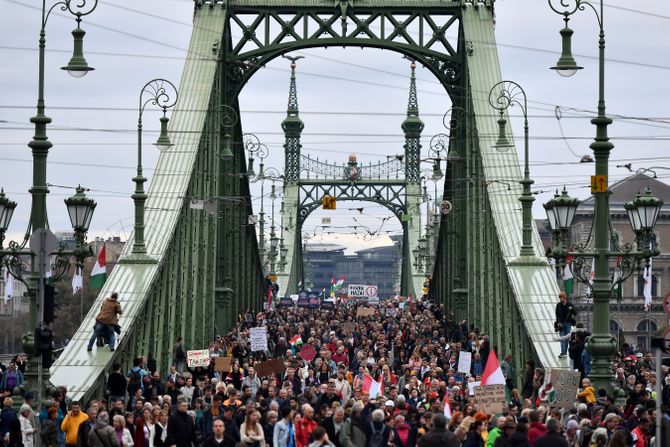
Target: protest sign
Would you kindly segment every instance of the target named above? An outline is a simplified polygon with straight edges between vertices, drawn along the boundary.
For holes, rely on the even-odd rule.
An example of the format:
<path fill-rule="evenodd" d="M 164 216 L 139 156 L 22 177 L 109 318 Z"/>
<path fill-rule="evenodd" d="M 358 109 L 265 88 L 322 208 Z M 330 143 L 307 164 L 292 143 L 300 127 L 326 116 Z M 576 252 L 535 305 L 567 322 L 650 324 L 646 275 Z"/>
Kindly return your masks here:
<path fill-rule="evenodd" d="M 275 374 L 284 372 L 286 368 L 282 359 L 273 359 L 263 362 L 259 363 L 255 365 L 255 369 L 259 377 L 266 377 Z"/>
<path fill-rule="evenodd" d="M 251 348 L 252 352 L 261 351 L 268 351 L 267 338 L 267 326 L 260 326 L 260 327 L 249 328 Z"/>
<path fill-rule="evenodd" d="M 297 302 L 297 306 L 305 308 L 309 307 L 309 298 L 305 292 L 299 294 Z"/>
<path fill-rule="evenodd" d="M 318 295 L 314 294 L 310 294 L 309 293 L 308 298 L 309 307 L 313 309 L 318 308 L 320 305 L 320 299 Z"/>
<path fill-rule="evenodd" d="M 348 287 L 348 295 L 352 297 L 365 297 L 365 285 L 358 285 L 350 284 Z"/>
<path fill-rule="evenodd" d="M 477 387 L 480 386 L 481 382 L 482 381 L 477 381 L 475 382 L 468 382 L 469 395 L 472 396 L 476 395 L 474 390 L 476 386 Z"/>
<path fill-rule="evenodd" d="M 305 361 L 310 362 L 314 359 L 316 355 L 316 351 L 315 348 L 310 345 L 304 345 L 300 351 L 301 356 Z"/>
<path fill-rule="evenodd" d="M 209 348 L 203 350 L 191 350 L 187 351 L 187 364 L 189 368 L 201 367 L 205 367 L 209 366 L 211 360 Z"/>
<path fill-rule="evenodd" d="M 545 381 L 540 390 L 540 395 L 542 400 L 547 402 L 551 405 L 563 408 L 572 408 L 574 403 L 579 386 L 581 377 L 581 373 L 577 371 L 562 370 L 554 368 L 546 370 Z"/>
<path fill-rule="evenodd" d="M 232 367 L 232 357 L 218 357 L 214 359 L 214 371 L 217 372 L 227 372 L 231 371 Z"/>
<path fill-rule="evenodd" d="M 496 384 L 498 385 L 475 386 L 474 390 L 475 394 L 475 399 L 478 409 L 487 413 L 487 414 L 502 413 L 504 407 L 506 402 L 505 385 Z"/>
<path fill-rule="evenodd" d="M 460 351 L 458 357 L 458 366 L 457 371 L 465 374 L 469 374 L 471 369 L 471 364 L 472 352 Z"/>
<path fill-rule="evenodd" d="M 294 301 L 289 297 L 281 297 L 277 306 L 278 307 L 290 307 L 294 306 Z"/>

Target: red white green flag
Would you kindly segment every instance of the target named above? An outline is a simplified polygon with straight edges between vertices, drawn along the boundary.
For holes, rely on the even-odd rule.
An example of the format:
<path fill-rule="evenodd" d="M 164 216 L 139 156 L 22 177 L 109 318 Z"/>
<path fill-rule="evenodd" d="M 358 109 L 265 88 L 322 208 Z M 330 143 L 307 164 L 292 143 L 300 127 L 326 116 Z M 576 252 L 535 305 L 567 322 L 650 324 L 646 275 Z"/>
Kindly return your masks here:
<path fill-rule="evenodd" d="M 103 241 L 103 245 L 96 262 L 91 273 L 91 278 L 90 287 L 96 289 L 102 288 L 106 280 L 106 247 Z"/>

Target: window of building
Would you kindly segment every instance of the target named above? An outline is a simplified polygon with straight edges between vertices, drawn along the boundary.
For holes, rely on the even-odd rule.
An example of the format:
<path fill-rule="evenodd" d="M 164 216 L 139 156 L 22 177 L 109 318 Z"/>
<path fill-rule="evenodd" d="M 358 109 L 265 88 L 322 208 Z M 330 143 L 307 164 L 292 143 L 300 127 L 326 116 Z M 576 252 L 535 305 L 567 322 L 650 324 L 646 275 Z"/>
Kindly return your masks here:
<path fill-rule="evenodd" d="M 659 275 L 652 273 L 652 285 L 651 289 L 652 297 L 658 297 Z M 637 283 L 637 297 L 643 297 L 644 291 L 644 282 L 643 275 L 641 274 L 636 277 Z"/>

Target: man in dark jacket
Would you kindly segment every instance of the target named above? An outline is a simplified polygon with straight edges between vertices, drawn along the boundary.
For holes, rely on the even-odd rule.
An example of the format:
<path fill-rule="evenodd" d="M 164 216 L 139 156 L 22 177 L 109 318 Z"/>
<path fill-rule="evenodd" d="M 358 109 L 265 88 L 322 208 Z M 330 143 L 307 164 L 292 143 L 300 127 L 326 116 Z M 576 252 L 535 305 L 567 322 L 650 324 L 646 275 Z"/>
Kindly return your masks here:
<path fill-rule="evenodd" d="M 547 433 L 537 439 L 535 443 L 535 447 L 570 447 L 567 441 L 559 432 L 559 421 L 555 419 L 551 418 L 546 422 L 547 429 Z"/>
<path fill-rule="evenodd" d="M 200 431 L 203 438 L 208 438 L 213 432 L 213 422 L 218 419 L 222 419 L 223 413 L 222 399 L 220 395 L 217 394 L 212 397 L 212 403 L 211 407 L 204 411 L 200 423 Z"/>
<path fill-rule="evenodd" d="M 198 440 L 195 425 L 192 417 L 187 414 L 188 404 L 184 399 L 178 403 L 177 411 L 170 418 L 168 424 L 167 445 L 178 447 L 192 447 L 192 444 L 197 444 Z"/>
<path fill-rule="evenodd" d="M 234 447 L 236 443 L 235 439 L 231 436 L 225 432 L 225 426 L 222 420 L 218 419 L 213 422 L 213 431 L 211 435 L 204 440 L 203 447 Z"/>
<path fill-rule="evenodd" d="M 113 427 L 109 425 L 109 417 L 108 413 L 103 411 L 98 414 L 96 421 L 89 434 L 88 441 L 88 445 L 91 447 L 120 447 Z"/>
<path fill-rule="evenodd" d="M 334 410 L 332 417 L 325 418 L 321 424 L 325 429 L 329 439 L 332 444 L 336 447 L 341 447 L 339 437 L 339 433 L 344 422 L 345 412 L 342 407 L 338 407 L 338 408 Z"/>
<path fill-rule="evenodd" d="M 420 438 L 419 447 L 459 447 L 460 443 L 453 433 L 446 430 L 446 419 L 444 415 L 440 413 L 433 414 L 431 428 L 424 436 Z"/>
<path fill-rule="evenodd" d="M 555 320 L 556 327 L 561 337 L 568 335 L 571 332 L 572 326 L 575 322 L 574 317 L 576 314 L 574 307 L 568 300 L 565 292 L 559 292 L 559 301 L 556 305 L 555 314 L 556 322 Z M 567 356 L 567 353 L 569 341 L 568 339 L 561 339 L 560 343 L 561 347 L 561 351 L 558 358 L 563 358 Z"/>
<path fill-rule="evenodd" d="M 89 434 L 95 423 L 97 419 L 97 410 L 90 406 L 87 412 L 88 420 L 83 422 L 79 425 L 77 437 L 77 447 L 89 447 Z"/>

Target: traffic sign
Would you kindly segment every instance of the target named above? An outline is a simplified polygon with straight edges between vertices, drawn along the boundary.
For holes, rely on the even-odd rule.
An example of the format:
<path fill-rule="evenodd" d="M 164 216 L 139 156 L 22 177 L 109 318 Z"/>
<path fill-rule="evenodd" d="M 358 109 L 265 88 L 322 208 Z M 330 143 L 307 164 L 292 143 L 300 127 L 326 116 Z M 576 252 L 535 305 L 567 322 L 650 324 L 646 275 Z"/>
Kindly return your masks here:
<path fill-rule="evenodd" d="M 663 334 L 664 350 L 666 353 L 670 353 L 670 328 L 666 328 Z"/>
<path fill-rule="evenodd" d="M 591 192 L 596 193 L 607 192 L 607 176 L 603 175 L 591 175 Z"/>
<path fill-rule="evenodd" d="M 336 196 L 324 195 L 322 198 L 322 208 L 325 210 L 335 210 L 336 208 Z"/>
<path fill-rule="evenodd" d="M 670 316 L 670 292 L 664 297 L 663 302 L 663 308 L 667 315 Z"/>
<path fill-rule="evenodd" d="M 453 207 L 452 203 L 449 201 L 446 200 L 442 202 L 439 207 L 440 208 L 440 212 L 445 215 L 450 213 L 452 211 Z"/>

